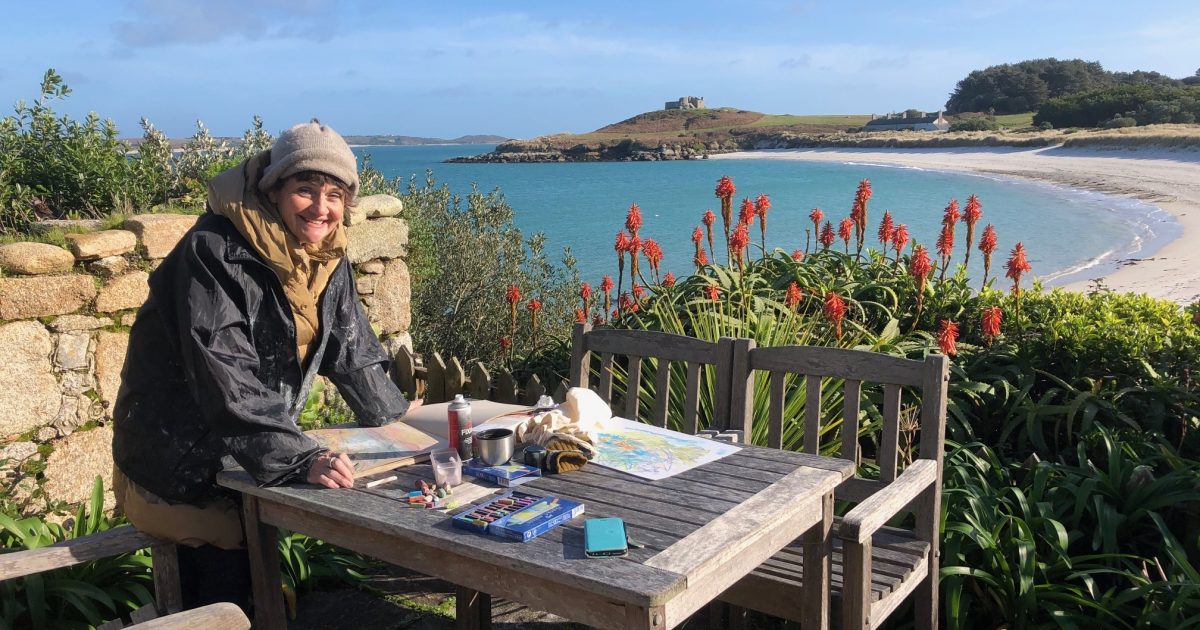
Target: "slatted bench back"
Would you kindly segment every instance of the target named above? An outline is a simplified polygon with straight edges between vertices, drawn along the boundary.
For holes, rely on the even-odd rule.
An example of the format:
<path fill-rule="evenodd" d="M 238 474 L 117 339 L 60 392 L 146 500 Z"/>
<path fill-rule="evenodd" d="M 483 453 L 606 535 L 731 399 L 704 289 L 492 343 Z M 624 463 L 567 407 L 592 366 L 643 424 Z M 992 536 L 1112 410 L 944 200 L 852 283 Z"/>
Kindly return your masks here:
<path fill-rule="evenodd" d="M 633 330 L 599 329 L 591 330 L 586 324 L 576 324 L 573 333 L 570 381 L 572 387 L 591 387 L 610 405 L 614 414 L 631 419 L 642 418 L 641 393 L 654 401 L 645 420 L 657 426 L 666 427 L 674 404 L 678 408 L 681 420 L 680 431 L 694 434 L 703 422 L 714 428 L 728 428 L 730 395 L 730 379 L 735 340 L 726 337 L 713 342 L 662 332 Z M 672 381 L 683 384 L 682 400 L 672 401 Z M 614 395 L 614 381 L 624 386 L 623 405 L 618 405 Z M 701 414 L 705 406 L 712 414 Z"/>
<path fill-rule="evenodd" d="M 852 478 L 839 488 L 838 498 L 861 501 L 894 480 L 901 468 L 899 440 L 903 432 L 913 439 L 920 435 L 918 458 L 937 460 L 940 478 L 945 430 L 947 357 L 934 354 L 921 361 L 864 351 L 812 346 L 780 346 L 749 349 L 735 354 L 731 406 L 731 423 L 751 436 L 756 414 L 753 397 L 756 374 L 762 374 L 769 380 L 769 402 L 766 410 L 767 446 L 782 448 L 785 427 L 801 418 L 790 416 L 800 402 L 803 408 L 803 452 L 819 454 L 823 433 L 838 419 L 822 417 L 822 397 L 841 398 L 841 449 L 838 456 L 860 464 L 859 432 L 862 427 L 864 384 L 883 400 L 877 405 L 882 421 L 876 439 L 875 462 L 880 470 L 878 479 Z M 914 423 L 914 410 L 920 410 Z M 757 420 L 764 420 L 760 409 Z"/>

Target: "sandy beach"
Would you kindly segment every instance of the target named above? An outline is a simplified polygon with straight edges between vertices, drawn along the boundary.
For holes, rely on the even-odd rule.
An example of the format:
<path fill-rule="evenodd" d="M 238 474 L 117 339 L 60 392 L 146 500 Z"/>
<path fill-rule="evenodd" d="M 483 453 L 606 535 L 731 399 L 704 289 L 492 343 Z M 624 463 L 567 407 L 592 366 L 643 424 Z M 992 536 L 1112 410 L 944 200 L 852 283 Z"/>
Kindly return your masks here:
<path fill-rule="evenodd" d="M 996 147 L 990 148 L 916 149 L 810 149 L 757 151 L 716 155 L 712 159 L 775 159 L 866 163 L 976 173 L 1033 180 L 1117 196 L 1133 197 L 1154 205 L 1174 216 L 1182 228 L 1182 236 L 1153 252 L 1140 252 L 1123 261 L 1116 271 L 1102 277 L 1105 286 L 1117 291 L 1143 293 L 1187 305 L 1200 299 L 1200 151 L 1186 150 L 1140 149 L 1113 150 L 1049 148 L 1029 149 Z M 1065 286 L 1072 290 L 1088 290 L 1091 281 L 1082 281 Z"/>

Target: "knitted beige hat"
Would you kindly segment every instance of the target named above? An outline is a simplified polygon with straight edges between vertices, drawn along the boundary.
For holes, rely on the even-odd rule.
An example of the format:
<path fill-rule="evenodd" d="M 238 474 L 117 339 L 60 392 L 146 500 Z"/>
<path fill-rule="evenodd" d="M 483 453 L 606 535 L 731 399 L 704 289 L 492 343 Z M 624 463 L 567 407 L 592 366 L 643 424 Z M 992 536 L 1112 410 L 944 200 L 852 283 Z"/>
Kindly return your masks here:
<path fill-rule="evenodd" d="M 346 142 L 336 131 L 313 118 L 310 122 L 296 125 L 281 134 L 272 146 L 270 164 L 264 171 L 257 187 L 264 192 L 269 190 L 279 181 L 303 171 L 315 171 L 335 177 L 349 186 L 352 197 L 357 195 L 359 184 L 356 159 Z"/>

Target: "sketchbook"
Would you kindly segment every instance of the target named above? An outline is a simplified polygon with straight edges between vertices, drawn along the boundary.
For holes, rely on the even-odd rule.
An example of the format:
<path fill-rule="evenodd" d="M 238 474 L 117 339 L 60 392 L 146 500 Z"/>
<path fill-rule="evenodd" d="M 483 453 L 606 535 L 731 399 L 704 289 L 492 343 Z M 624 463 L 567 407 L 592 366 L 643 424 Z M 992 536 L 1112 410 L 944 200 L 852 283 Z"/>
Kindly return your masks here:
<path fill-rule="evenodd" d="M 431 451 L 447 447 L 447 440 L 443 437 L 431 435 L 403 421 L 399 421 L 379 427 L 366 427 L 351 423 L 306 431 L 305 435 L 315 440 L 322 446 L 336 452 L 344 452 L 349 456 L 354 465 L 356 475 L 367 475 L 427 460 Z"/>

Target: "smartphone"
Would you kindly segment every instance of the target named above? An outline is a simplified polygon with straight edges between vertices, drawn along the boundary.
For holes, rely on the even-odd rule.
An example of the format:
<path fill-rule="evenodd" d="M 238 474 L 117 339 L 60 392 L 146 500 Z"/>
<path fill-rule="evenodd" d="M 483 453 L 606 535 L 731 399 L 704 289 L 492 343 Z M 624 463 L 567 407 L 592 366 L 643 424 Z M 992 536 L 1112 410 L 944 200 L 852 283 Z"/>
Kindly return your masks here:
<path fill-rule="evenodd" d="M 584 521 L 584 552 L 587 557 L 616 557 L 628 555 L 628 545 L 625 525 L 622 519 L 617 517 L 594 518 Z"/>

